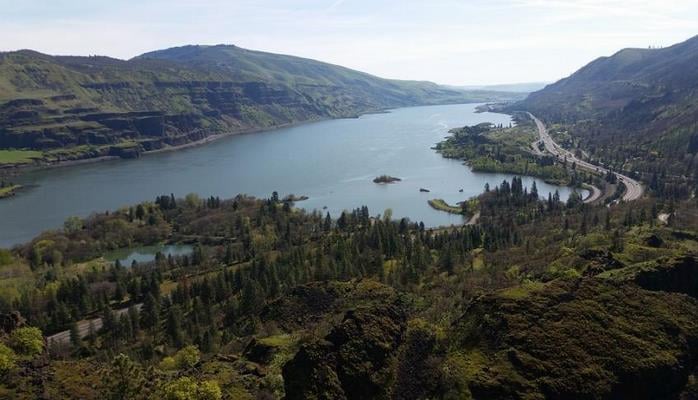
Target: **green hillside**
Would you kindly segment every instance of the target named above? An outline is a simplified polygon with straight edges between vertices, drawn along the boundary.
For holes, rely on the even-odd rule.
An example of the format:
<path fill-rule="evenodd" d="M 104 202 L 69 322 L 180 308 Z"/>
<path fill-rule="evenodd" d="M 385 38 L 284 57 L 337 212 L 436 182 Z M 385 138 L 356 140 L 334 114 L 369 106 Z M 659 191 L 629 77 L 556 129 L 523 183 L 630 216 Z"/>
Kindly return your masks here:
<path fill-rule="evenodd" d="M 510 110 L 528 110 L 541 117 L 551 124 L 558 124 L 553 131 L 568 147 L 583 149 L 592 157 L 614 168 L 635 174 L 651 184 L 654 191 L 673 192 L 680 196 L 688 195 L 696 174 L 694 159 L 698 149 L 698 71 L 698 36 L 667 48 L 651 49 L 624 49 L 611 56 L 597 59 L 570 76 L 529 95 L 525 100 L 511 106 Z"/>
<path fill-rule="evenodd" d="M 199 141 L 215 134 L 241 132 L 312 120 L 353 116 L 382 109 L 414 105 L 456 103 L 500 99 L 509 95 L 482 91 L 466 92 L 444 88 L 432 83 L 388 80 L 326 63 L 289 56 L 251 51 L 232 46 L 186 46 L 146 54 L 127 61 L 104 57 L 51 56 L 27 50 L 0 54 L 0 149 L 42 151 L 41 157 L 32 157 L 37 163 L 105 156 L 138 157 L 142 152 Z"/>
<path fill-rule="evenodd" d="M 411 221 L 372 217 L 367 206 L 344 212 L 337 217 L 298 210 L 274 193 L 268 200 L 239 196 L 228 200 L 212 197 L 162 195 L 151 201 L 93 215 L 86 219 L 69 218 L 62 229 L 44 232 L 28 243 L 0 252 L 0 398 L 19 399 L 341 399 L 495 399 L 693 399 L 698 391 L 698 279 L 695 272 L 698 267 L 698 215 L 694 200 L 673 204 L 652 198 L 611 206 L 544 200 L 516 179 L 498 185 L 470 202 L 479 215 L 478 224 L 431 230 Z M 190 244 L 191 252 L 182 256 L 158 252 L 151 261 L 110 263 L 111 255 L 166 243 Z M 673 213 L 663 224 L 659 215 Z"/>
<path fill-rule="evenodd" d="M 698 83 L 698 70 L 694 67 L 698 61 L 698 36 L 667 48 L 651 49 L 623 49 L 609 57 L 602 57 L 590 63 L 570 76 L 533 93 L 521 104 L 543 115 L 566 121 L 573 121 L 594 117 L 625 116 L 635 112 L 658 108 L 669 103 L 692 100 Z M 673 115 L 658 115 L 665 118 Z"/>

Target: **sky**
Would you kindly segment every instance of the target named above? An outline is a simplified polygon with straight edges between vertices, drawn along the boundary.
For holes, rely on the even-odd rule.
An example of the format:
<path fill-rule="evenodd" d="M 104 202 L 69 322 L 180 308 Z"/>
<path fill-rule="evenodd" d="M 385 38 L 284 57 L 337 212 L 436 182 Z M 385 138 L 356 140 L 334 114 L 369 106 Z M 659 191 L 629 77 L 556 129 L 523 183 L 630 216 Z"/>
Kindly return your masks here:
<path fill-rule="evenodd" d="M 50 54 L 103 55 L 126 59 L 148 51 L 188 44 L 233 44 L 246 48 L 302 56 L 345 66 L 387 78 L 425 80 L 454 85 L 476 85 L 527 82 L 551 82 L 566 76 L 597 57 L 610 55 L 624 47 L 667 46 L 698 34 L 698 0 L 690 0 L 304 0 L 0 0 L 0 52 L 28 48 Z"/>

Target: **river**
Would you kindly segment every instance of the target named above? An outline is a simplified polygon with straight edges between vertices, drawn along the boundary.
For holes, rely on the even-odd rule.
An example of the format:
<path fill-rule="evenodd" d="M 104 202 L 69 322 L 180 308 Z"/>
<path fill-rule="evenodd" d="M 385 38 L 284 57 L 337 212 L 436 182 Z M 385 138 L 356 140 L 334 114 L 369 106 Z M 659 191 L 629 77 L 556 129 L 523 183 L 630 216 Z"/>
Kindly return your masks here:
<path fill-rule="evenodd" d="M 309 210 L 318 209 L 337 217 L 342 210 L 367 205 L 373 216 L 392 208 L 394 218 L 404 217 L 423 222 L 429 227 L 462 223 L 462 217 L 433 210 L 426 201 L 438 197 L 452 204 L 481 193 L 485 184 L 495 185 L 513 175 L 506 174 L 475 173 L 458 161 L 445 159 L 430 148 L 453 128 L 485 122 L 508 125 L 511 117 L 501 114 L 475 112 L 476 104 L 402 108 L 385 113 L 364 115 L 359 118 L 330 120 L 259 133 L 231 136 L 206 145 L 170 152 L 148 155 L 136 160 L 119 160 L 29 172 L 19 177 L 17 182 L 30 187 L 14 197 L 0 200 L 0 247 L 6 247 L 27 241 L 43 230 L 60 227 L 68 216 L 85 216 L 97 211 L 111 210 L 171 193 L 180 198 L 189 193 L 226 198 L 243 193 L 267 198 L 275 190 L 282 196 L 289 194 L 306 195 L 310 199 L 296 204 Z M 539 194 L 547 197 L 548 192 L 559 188 L 563 200 L 569 195 L 571 189 L 552 186 L 537 180 Z M 403 182 L 386 185 L 373 184 L 372 179 L 383 174 L 399 177 Z M 524 185 L 531 185 L 533 178 L 524 178 Z M 420 188 L 429 189 L 430 193 L 419 192 Z"/>

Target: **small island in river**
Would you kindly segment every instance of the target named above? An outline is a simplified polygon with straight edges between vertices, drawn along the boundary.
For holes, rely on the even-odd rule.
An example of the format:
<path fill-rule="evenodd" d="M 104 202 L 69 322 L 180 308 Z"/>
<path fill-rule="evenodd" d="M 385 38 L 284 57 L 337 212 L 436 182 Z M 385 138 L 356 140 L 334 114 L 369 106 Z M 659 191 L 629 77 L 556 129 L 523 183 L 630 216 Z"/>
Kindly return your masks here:
<path fill-rule="evenodd" d="M 479 199 L 476 197 L 464 201 L 458 202 L 457 205 L 452 205 L 448 203 L 442 199 L 434 199 L 428 200 L 428 204 L 434 209 L 441 211 L 447 212 L 453 214 L 457 214 L 464 215 L 470 217 L 474 215 L 479 212 Z"/>
<path fill-rule="evenodd" d="M 399 182 L 402 180 L 399 178 L 387 175 L 382 175 L 373 179 L 373 182 L 379 184 L 386 184 Z"/>
<path fill-rule="evenodd" d="M 0 183 L 0 199 L 6 198 L 9 197 L 14 196 L 18 190 L 22 188 L 22 186 L 17 184 L 6 184 L 5 182 L 1 182 L 3 183 Z"/>
<path fill-rule="evenodd" d="M 298 196 L 294 194 L 290 194 L 283 198 L 283 202 L 297 202 L 304 201 L 309 199 L 309 197 L 305 195 Z"/>
<path fill-rule="evenodd" d="M 448 204 L 445 200 L 441 199 L 431 199 L 433 200 L 428 200 L 428 204 L 433 208 L 437 210 L 443 211 L 454 214 L 464 214 L 465 210 L 460 206 L 455 206 Z"/>

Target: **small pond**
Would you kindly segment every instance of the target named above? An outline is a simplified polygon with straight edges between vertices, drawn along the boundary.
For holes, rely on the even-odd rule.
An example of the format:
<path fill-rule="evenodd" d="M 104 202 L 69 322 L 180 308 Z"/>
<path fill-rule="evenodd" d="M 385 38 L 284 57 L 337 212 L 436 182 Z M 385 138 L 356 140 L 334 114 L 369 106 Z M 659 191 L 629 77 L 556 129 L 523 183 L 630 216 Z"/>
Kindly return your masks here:
<path fill-rule="evenodd" d="M 140 264 L 154 261 L 157 253 L 160 252 L 166 257 L 172 256 L 174 257 L 188 255 L 192 253 L 193 247 L 189 245 L 179 244 L 171 244 L 167 245 L 158 245 L 135 247 L 117 250 L 109 253 L 103 256 L 108 260 L 114 263 L 118 260 L 122 266 L 130 267 L 134 261 Z"/>

